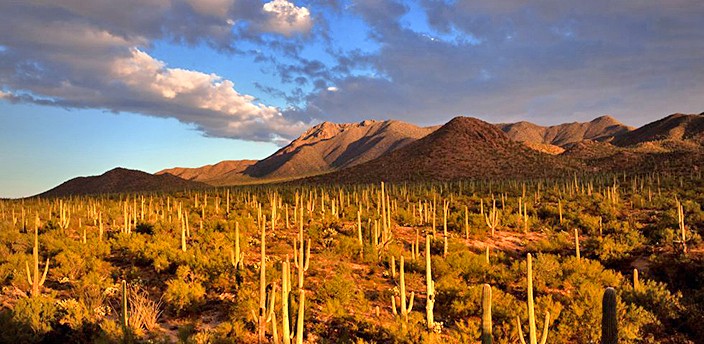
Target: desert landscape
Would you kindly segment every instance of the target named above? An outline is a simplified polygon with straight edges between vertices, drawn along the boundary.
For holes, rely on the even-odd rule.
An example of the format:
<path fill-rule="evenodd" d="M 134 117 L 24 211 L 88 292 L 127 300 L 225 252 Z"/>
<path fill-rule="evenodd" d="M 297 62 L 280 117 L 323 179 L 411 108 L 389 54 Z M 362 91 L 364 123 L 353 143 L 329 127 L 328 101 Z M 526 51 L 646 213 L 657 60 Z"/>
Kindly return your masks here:
<path fill-rule="evenodd" d="M 55 1 L 0 1 L 0 343 L 367 344 L 704 344 L 704 3 L 700 0 L 641 1 L 269 0 L 151 0 Z"/>
<path fill-rule="evenodd" d="M 317 125 L 269 157 L 259 161 L 226 161 L 198 168 L 170 168 L 154 174 L 118 168 L 99 176 L 75 178 L 33 198 L 1 201 L 2 340 L 81 342 L 410 342 L 460 343 L 477 341 L 507 343 L 524 340 L 554 343 L 587 343 L 603 341 L 611 328 L 622 342 L 694 343 L 702 330 L 701 282 L 704 259 L 701 236 L 703 181 L 700 171 L 704 116 L 675 114 L 639 128 L 626 127 L 611 117 L 547 127 L 525 123 L 493 125 L 474 118 L 458 117 L 439 127 L 421 128 L 396 121 Z M 244 185 L 225 186 L 237 180 Z"/>

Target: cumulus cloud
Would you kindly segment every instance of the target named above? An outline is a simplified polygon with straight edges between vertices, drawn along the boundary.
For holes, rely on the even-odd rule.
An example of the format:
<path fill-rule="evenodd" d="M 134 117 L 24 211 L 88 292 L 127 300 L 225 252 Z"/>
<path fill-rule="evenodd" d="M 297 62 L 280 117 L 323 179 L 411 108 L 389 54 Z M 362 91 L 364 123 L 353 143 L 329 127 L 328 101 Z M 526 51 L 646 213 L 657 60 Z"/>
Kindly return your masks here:
<path fill-rule="evenodd" d="M 232 42 L 234 18 L 240 18 L 247 13 L 233 13 L 236 8 L 243 9 L 243 1 L 226 0 L 184 1 L 152 0 L 133 5 L 108 1 L 85 2 L 69 0 L 58 0 L 50 3 L 0 4 L 0 61 L 0 98 L 14 102 L 28 102 L 72 108 L 96 108 L 119 112 L 126 111 L 161 117 L 170 117 L 195 126 L 206 135 L 281 143 L 296 136 L 305 129 L 306 123 L 284 117 L 277 108 L 261 104 L 252 96 L 239 93 L 233 81 L 194 70 L 173 68 L 149 55 L 147 50 L 154 39 L 167 38 L 182 41 L 207 43 L 215 47 L 229 46 Z M 255 22 L 263 19 L 261 3 L 255 3 L 248 18 Z M 190 24 L 203 22 L 204 26 L 176 24 L 177 19 Z"/>
<path fill-rule="evenodd" d="M 299 7 L 292 3 L 286 0 L 274 0 L 264 4 L 263 9 L 268 18 L 266 22 L 264 22 L 262 27 L 264 31 L 279 33 L 288 36 L 298 33 L 307 33 L 311 28 L 313 24 L 310 12 L 306 7 Z"/>

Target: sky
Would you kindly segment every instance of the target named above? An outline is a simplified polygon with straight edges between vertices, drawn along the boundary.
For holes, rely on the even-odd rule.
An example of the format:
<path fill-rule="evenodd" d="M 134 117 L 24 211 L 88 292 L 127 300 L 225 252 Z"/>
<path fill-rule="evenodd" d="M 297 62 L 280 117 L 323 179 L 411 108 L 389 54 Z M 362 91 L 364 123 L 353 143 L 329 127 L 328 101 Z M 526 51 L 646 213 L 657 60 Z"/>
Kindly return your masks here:
<path fill-rule="evenodd" d="M 356 122 L 368 119 L 398 119 L 421 125 L 438 125 L 460 114 L 493 122 L 529 121 L 543 125 L 589 120 L 607 113 L 629 125 L 638 126 L 674 113 L 699 113 L 704 111 L 704 4 L 699 0 L 603 0 L 473 1 L 451 0 L 93 0 L 16 1 L 0 0 L 0 197 L 19 197 L 37 194 L 75 176 L 99 174 L 118 166 L 153 172 L 174 166 L 195 167 L 224 160 L 265 158 L 311 126 L 322 121 Z"/>

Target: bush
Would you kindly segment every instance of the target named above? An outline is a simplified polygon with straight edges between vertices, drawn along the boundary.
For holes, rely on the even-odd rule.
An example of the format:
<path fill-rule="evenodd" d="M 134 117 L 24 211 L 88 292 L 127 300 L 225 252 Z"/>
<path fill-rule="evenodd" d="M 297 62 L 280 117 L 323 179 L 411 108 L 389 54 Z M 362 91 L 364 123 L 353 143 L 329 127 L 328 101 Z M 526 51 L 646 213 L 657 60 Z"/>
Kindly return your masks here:
<path fill-rule="evenodd" d="M 176 274 L 176 278 L 171 279 L 166 282 L 167 287 L 163 297 L 166 303 L 179 313 L 183 311 L 193 310 L 204 302 L 205 293 L 205 289 L 201 282 L 201 279 L 191 271 L 189 267 L 185 266 L 179 266 Z"/>

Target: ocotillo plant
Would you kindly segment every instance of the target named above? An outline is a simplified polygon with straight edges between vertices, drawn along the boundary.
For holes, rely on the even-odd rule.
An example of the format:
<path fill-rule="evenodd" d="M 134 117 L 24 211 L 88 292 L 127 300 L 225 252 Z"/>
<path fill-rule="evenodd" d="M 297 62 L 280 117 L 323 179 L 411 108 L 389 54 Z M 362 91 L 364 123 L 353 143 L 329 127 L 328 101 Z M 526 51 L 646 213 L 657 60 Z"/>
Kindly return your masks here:
<path fill-rule="evenodd" d="M 493 340 L 492 331 L 492 320 L 491 309 L 492 295 L 491 286 L 488 284 L 484 284 L 482 291 L 482 316 L 481 329 L 482 327 L 481 342 L 483 344 L 492 344 Z"/>
<path fill-rule="evenodd" d="M 32 296 L 38 296 L 40 288 L 45 282 L 49 266 L 49 258 L 47 258 L 44 271 L 40 280 L 39 275 L 39 256 L 38 252 L 39 248 L 38 239 L 38 229 L 40 224 L 39 218 L 37 214 L 35 222 L 35 231 L 33 251 L 33 276 L 30 270 L 29 264 L 26 260 L 26 269 L 28 281 L 32 288 L 31 293 Z"/>
<path fill-rule="evenodd" d="M 537 344 L 537 332 L 535 320 L 534 301 L 533 295 L 532 266 L 532 257 L 530 253 L 527 254 L 527 288 L 528 300 L 527 298 L 529 321 L 529 344 Z M 549 319 L 550 317 L 550 313 L 546 311 L 546 312 L 542 335 L 540 343 L 545 344 L 547 340 Z M 517 326 L 519 334 L 519 338 L 522 344 L 526 343 L 522 334 L 520 317 L 517 317 Z"/>
<path fill-rule="evenodd" d="M 610 287 L 604 291 L 602 302 L 602 327 L 601 344 L 618 344 L 618 333 L 617 310 L 617 305 L 616 292 L 614 288 Z"/>
<path fill-rule="evenodd" d="M 430 243 L 431 239 L 430 235 L 426 235 L 426 248 L 425 252 L 426 264 L 426 306 L 426 317 L 428 329 L 432 331 L 435 327 L 434 319 L 433 310 L 435 299 L 435 295 L 434 282 L 432 278 L 431 261 Z"/>

